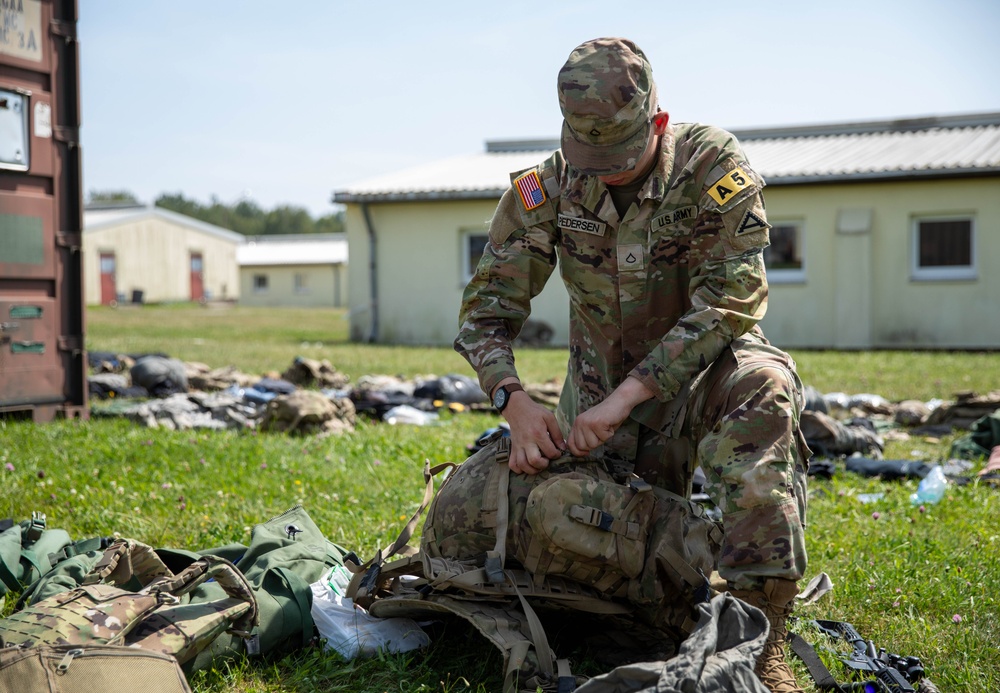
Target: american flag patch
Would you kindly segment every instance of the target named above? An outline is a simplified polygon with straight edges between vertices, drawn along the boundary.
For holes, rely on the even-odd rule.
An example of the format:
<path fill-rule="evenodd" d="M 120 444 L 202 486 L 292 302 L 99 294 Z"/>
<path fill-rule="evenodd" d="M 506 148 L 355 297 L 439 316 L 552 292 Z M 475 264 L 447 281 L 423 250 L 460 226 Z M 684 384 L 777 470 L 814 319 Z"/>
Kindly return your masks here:
<path fill-rule="evenodd" d="M 541 205 L 545 202 L 545 196 L 537 171 L 533 170 L 520 176 L 514 180 L 514 185 L 517 189 L 526 210 L 531 210 Z"/>

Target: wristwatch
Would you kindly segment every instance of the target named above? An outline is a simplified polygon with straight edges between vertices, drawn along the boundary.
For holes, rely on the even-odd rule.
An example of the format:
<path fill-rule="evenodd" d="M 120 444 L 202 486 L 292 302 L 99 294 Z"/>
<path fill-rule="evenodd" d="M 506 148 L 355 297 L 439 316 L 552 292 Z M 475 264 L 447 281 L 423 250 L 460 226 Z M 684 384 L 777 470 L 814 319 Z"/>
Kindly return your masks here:
<path fill-rule="evenodd" d="M 493 406 L 501 413 L 509 403 L 510 395 L 515 392 L 525 390 L 519 383 L 511 383 L 500 387 L 496 390 L 493 396 Z"/>

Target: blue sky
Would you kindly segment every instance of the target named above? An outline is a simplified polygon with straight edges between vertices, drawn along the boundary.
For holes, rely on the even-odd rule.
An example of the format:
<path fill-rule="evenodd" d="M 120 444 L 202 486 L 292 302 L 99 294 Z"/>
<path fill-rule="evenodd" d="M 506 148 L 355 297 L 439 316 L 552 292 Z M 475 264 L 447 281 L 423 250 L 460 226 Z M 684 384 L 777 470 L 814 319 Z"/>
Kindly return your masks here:
<path fill-rule="evenodd" d="M 556 138 L 561 120 L 554 88 L 556 73 L 574 46 L 593 37 L 615 35 L 632 38 L 651 60 L 662 106 L 677 121 L 700 121 L 728 128 L 826 123 L 1000 110 L 1000 3 L 993 0 L 879 0 L 808 3 L 771 0 L 632 3 L 579 1 L 345 2 L 311 0 L 81 0 L 79 24 L 85 191 L 128 189 L 147 202 L 168 191 L 206 202 L 214 195 L 229 203 L 247 195 L 266 208 L 281 204 L 301 205 L 317 216 L 334 211 L 330 193 L 355 182 L 434 160 L 481 151 L 487 139 Z"/>

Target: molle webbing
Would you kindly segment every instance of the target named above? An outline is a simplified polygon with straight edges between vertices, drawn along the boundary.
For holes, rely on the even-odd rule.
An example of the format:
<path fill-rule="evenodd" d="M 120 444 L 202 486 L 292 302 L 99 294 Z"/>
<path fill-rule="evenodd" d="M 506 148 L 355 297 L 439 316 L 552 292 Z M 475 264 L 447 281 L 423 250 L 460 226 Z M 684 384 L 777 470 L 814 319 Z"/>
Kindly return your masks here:
<path fill-rule="evenodd" d="M 487 553 L 485 565 L 487 575 L 491 583 L 500 584 L 505 583 L 504 570 L 506 559 L 506 547 L 509 519 L 509 483 L 511 471 L 508 464 L 510 452 L 510 438 L 502 437 L 498 440 L 494 464 L 490 471 L 487 491 L 484 498 L 484 506 L 495 508 L 496 518 L 494 529 L 496 537 L 496 542 L 493 550 Z"/>

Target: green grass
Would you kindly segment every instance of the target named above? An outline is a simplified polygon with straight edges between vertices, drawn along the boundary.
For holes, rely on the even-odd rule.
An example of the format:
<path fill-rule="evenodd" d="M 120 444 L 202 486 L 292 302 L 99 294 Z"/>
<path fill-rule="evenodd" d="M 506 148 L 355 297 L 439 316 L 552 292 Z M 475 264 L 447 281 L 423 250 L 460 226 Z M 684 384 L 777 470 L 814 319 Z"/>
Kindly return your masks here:
<path fill-rule="evenodd" d="M 76 538 L 116 532 L 159 546 L 202 548 L 249 539 L 249 528 L 301 502 L 329 539 L 366 557 L 391 541 L 422 498 L 422 463 L 459 462 L 466 456 L 465 445 L 501 419 L 489 413 L 444 415 L 439 426 L 417 427 L 360 422 L 355 433 L 320 440 L 249 432 L 179 432 L 144 429 L 120 419 L 98 417 L 36 426 L 24 420 L 0 420 L 0 516 L 23 519 L 38 509 Z M 1000 649 L 1000 539 L 998 490 L 982 486 L 950 487 L 944 501 L 921 511 L 909 503 L 915 482 L 886 483 L 841 472 L 833 480 L 812 482 L 807 545 L 810 557 L 809 577 L 827 571 L 836 589 L 817 604 L 799 610 L 798 630 L 817 645 L 836 646 L 804 625 L 808 618 L 844 619 L 891 652 L 919 656 L 942 691 L 975 693 L 1000 690 L 997 654 Z M 346 321 L 341 311 L 146 306 L 141 308 L 90 310 L 88 316 L 87 349 L 132 353 L 158 351 L 215 367 L 232 364 L 251 374 L 284 370 L 297 355 L 326 359 L 353 378 L 374 373 L 407 375 L 472 372 L 461 358 L 448 348 L 402 348 L 348 343 Z M 315 648 L 278 661 L 240 661 L 193 677 L 196 693 L 231 691 L 277 693 L 316 691 L 496 691 L 500 684 L 500 653 L 484 641 L 453 625 L 425 652 L 348 662 Z M 949 398 L 961 390 L 1000 390 L 1000 361 L 994 353 L 794 352 L 804 382 L 824 392 L 875 393 L 892 400 Z M 565 357 L 561 349 L 518 351 L 523 379 L 534 383 L 563 375 Z M 891 440 L 886 457 L 932 461 L 946 458 L 952 438 Z M 884 499 L 867 505 L 857 498 L 863 493 L 885 493 Z M 794 659 L 799 679 L 810 690 L 804 667 Z M 833 655 L 822 653 L 829 666 L 842 675 Z"/>

